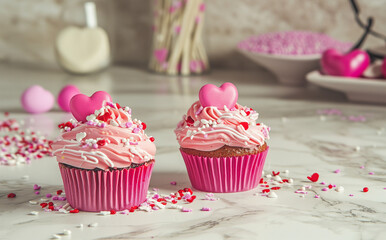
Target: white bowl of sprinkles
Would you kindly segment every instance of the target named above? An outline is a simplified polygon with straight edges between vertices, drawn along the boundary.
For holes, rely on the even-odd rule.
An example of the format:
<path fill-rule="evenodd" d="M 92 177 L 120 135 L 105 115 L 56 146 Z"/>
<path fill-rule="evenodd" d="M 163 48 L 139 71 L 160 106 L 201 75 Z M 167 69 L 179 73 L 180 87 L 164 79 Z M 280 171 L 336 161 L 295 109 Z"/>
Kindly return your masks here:
<path fill-rule="evenodd" d="M 332 38 L 327 35 L 319 33 L 304 31 L 290 31 L 286 32 L 274 32 L 250 37 L 238 43 L 238 49 L 241 53 L 255 62 L 271 71 L 277 77 L 279 82 L 286 85 L 298 86 L 306 84 L 306 74 L 319 68 L 319 64 L 322 52 L 330 48 L 334 48 L 342 52 L 348 50 L 352 45 L 351 43 L 341 42 Z"/>

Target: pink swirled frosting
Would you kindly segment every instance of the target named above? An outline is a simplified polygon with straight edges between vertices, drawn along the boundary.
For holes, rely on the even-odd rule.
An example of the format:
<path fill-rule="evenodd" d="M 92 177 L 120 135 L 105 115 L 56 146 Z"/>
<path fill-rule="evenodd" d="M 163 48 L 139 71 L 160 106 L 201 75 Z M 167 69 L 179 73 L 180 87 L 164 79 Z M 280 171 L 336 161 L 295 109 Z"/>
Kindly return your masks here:
<path fill-rule="evenodd" d="M 104 170 L 129 167 L 132 163 L 137 164 L 142 164 L 155 158 L 156 149 L 153 137 L 149 137 L 145 134 L 146 124 L 136 119 L 132 120 L 131 115 L 131 109 L 127 107 L 123 108 L 116 104 L 108 103 L 108 104 L 87 117 L 88 122 L 84 123 L 73 120 L 59 125 L 63 133 L 52 145 L 53 151 L 53 155 L 57 157 L 57 161 L 75 167 L 86 169 L 94 169 L 96 168 Z"/>
<path fill-rule="evenodd" d="M 187 113 L 178 124 L 175 132 L 178 142 L 182 148 L 188 148 L 203 151 L 212 151 L 220 148 L 226 145 L 234 147 L 253 148 L 264 144 L 267 139 L 269 139 L 269 130 L 271 129 L 262 123 L 255 123 L 259 115 L 252 109 L 236 104 L 234 108 L 221 110 L 216 107 L 202 107 L 199 101 L 196 101 L 190 108 Z"/>

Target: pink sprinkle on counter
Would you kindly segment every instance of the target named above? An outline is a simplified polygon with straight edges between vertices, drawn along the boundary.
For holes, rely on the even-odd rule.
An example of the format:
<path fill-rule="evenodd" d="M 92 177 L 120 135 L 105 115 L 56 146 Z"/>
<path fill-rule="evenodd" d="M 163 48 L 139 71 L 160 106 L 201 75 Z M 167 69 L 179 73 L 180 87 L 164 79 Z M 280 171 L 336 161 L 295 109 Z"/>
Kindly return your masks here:
<path fill-rule="evenodd" d="M 342 170 L 338 169 L 333 172 L 335 173 L 340 173 L 341 171 Z"/>
<path fill-rule="evenodd" d="M 207 207 L 203 207 L 202 209 L 201 207 L 201 211 L 211 211 L 211 209 Z"/>
<path fill-rule="evenodd" d="M 177 182 L 175 181 L 170 182 L 171 185 L 177 185 Z"/>
<path fill-rule="evenodd" d="M 370 172 L 367 174 L 371 175 L 374 175 L 374 172 Z"/>
<path fill-rule="evenodd" d="M 181 210 L 181 212 L 192 212 L 192 209 L 184 208 L 184 206 Z"/>

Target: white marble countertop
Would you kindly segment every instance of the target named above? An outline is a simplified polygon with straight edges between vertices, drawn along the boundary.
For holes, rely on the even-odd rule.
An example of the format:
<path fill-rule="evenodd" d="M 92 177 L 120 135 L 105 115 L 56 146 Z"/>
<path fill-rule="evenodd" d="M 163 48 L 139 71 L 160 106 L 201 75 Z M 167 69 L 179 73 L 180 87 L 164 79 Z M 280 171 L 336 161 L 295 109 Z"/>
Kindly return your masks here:
<path fill-rule="evenodd" d="M 39 115 L 27 115 L 20 107 L 19 98 L 23 89 L 33 84 L 39 84 L 57 94 L 64 84 L 75 83 L 86 95 L 100 89 L 110 92 L 114 100 L 122 105 L 129 105 L 133 110 L 133 115 L 146 122 L 148 126 L 147 132 L 155 137 L 157 146 L 156 165 L 149 188 L 158 188 L 161 193 L 168 194 L 182 188 L 190 186 L 183 161 L 179 153 L 173 130 L 178 121 L 197 97 L 198 90 L 205 83 L 219 84 L 228 81 L 234 82 L 240 91 L 239 103 L 252 107 L 260 113 L 260 120 L 272 127 L 269 152 L 264 170 L 266 175 L 273 171 L 280 171 L 282 178 L 292 178 L 294 182 L 276 191 L 278 198 L 269 198 L 261 194 L 262 187 L 243 193 L 215 194 L 217 201 L 203 201 L 205 194 L 196 190 L 197 200 L 187 206 L 194 211 L 187 213 L 174 209 L 165 209 L 152 212 L 136 212 L 126 215 L 120 214 L 104 216 L 93 213 L 64 214 L 57 212 L 45 212 L 37 205 L 30 205 L 29 200 L 39 200 L 43 195 L 63 188 L 56 160 L 51 157 L 34 160 L 29 165 L 11 166 L 0 166 L 0 239 L 50 239 L 55 234 L 64 239 L 210 239 L 386 239 L 386 233 L 386 125 L 386 107 L 349 103 L 342 94 L 316 88 L 291 88 L 278 85 L 270 74 L 255 72 L 216 71 L 204 76 L 180 78 L 156 75 L 139 70 L 115 67 L 101 74 L 87 77 L 72 77 L 63 73 L 0 65 L 0 112 L 9 111 L 10 117 L 30 122 L 33 128 L 41 131 L 53 139 L 59 133 L 55 125 L 71 117 L 59 111 L 58 106 L 51 112 Z M 344 193 L 333 190 L 322 191 L 321 181 L 344 187 Z M 317 110 L 338 109 L 343 114 L 320 116 Z M 305 178 L 315 172 L 320 173 L 320 180 L 313 184 Z M 307 190 L 308 194 L 299 194 L 294 192 L 305 185 L 313 187 Z M 34 195 L 33 184 L 42 185 L 41 196 Z M 65 229 L 71 230 L 72 236 L 59 235 Z M 364 123 L 351 120 L 358 116 L 364 116 Z M 14 199 L 6 198 L 9 192 L 17 193 Z M 199 211 L 203 207 L 211 207 L 211 212 Z M 27 215 L 32 211 L 39 211 L 37 216 Z M 92 223 L 98 223 L 98 227 L 87 227 Z M 364 187 L 370 188 L 367 193 L 361 192 Z M 177 186 L 170 185 L 170 181 L 177 181 Z M 78 228 L 78 224 L 85 224 L 83 229 Z M 338 168 L 342 172 L 334 173 Z"/>

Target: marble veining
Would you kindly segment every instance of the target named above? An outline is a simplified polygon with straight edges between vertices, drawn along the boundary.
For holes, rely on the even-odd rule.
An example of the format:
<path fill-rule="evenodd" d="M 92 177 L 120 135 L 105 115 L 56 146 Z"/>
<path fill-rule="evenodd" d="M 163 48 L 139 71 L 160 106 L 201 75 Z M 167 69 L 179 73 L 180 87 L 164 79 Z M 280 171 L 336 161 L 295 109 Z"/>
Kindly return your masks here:
<path fill-rule="evenodd" d="M 39 84 L 56 94 L 64 84 L 73 83 L 78 84 L 81 91 L 89 92 L 102 89 L 110 92 L 115 102 L 132 107 L 134 115 L 147 123 L 149 134 L 155 137 L 157 146 L 156 164 L 149 189 L 158 188 L 161 193 L 168 194 L 181 188 L 190 186 L 183 161 L 179 153 L 173 130 L 184 113 L 197 98 L 199 87 L 206 83 L 220 84 L 224 81 L 233 81 L 239 89 L 239 103 L 252 107 L 260 114 L 259 119 L 272 128 L 269 144 L 270 148 L 264 170 L 266 175 L 273 171 L 281 171 L 280 177 L 293 179 L 293 184 L 283 185 L 276 192 L 279 198 L 268 198 L 261 193 L 262 187 L 246 192 L 226 194 L 215 194 L 217 201 L 202 200 L 206 193 L 196 191 L 197 199 L 191 204 L 183 205 L 193 210 L 188 214 L 175 209 L 168 209 L 151 212 L 140 212 L 103 216 L 93 213 L 68 214 L 45 212 L 37 205 L 32 205 L 27 201 L 34 200 L 39 201 L 44 195 L 63 188 L 56 160 L 48 157 L 22 166 L 0 166 L 0 239 L 48 239 L 66 229 L 72 232 L 71 239 L 281 239 L 384 239 L 386 235 L 386 171 L 385 162 L 386 156 L 385 107 L 347 102 L 343 95 L 310 86 L 303 88 L 292 88 L 281 86 L 274 82 L 272 76 L 262 72 L 246 72 L 214 70 L 211 74 L 197 77 L 173 78 L 152 74 L 138 70 L 115 67 L 104 73 L 103 81 L 97 80 L 98 76 L 75 78 L 67 76 L 60 72 L 29 69 L 0 65 L 1 77 L 9 81 L 0 81 L 0 111 L 11 111 L 11 117 L 25 120 L 26 124 L 45 133 L 50 137 L 56 137 L 59 132 L 55 127 L 59 122 L 67 120 L 71 115 L 60 112 L 57 107 L 51 112 L 39 115 L 28 115 L 23 112 L 18 101 L 22 90 L 31 84 Z M 342 115 L 321 115 L 317 112 L 322 109 L 339 109 Z M 344 187 L 343 193 L 334 190 L 322 191 L 329 183 Z M 317 171 L 320 175 L 318 183 L 311 183 L 306 177 Z M 294 192 L 303 186 L 312 186 L 305 195 Z M 41 195 L 34 195 L 33 184 L 42 185 Z M 349 116 L 366 116 L 363 122 L 348 120 Z M 6 197 L 11 191 L 18 196 L 12 200 Z M 199 211 L 203 207 L 212 208 L 209 212 Z M 27 215 L 32 211 L 39 212 L 37 216 Z M 363 187 L 369 187 L 368 193 L 362 192 Z M 76 228 L 80 223 L 84 224 L 84 229 Z M 92 223 L 98 223 L 97 227 L 87 227 Z M 177 186 L 170 185 L 170 181 L 177 181 Z M 61 234 L 62 240 L 70 238 Z M 333 172 L 340 168 L 340 173 Z"/>

